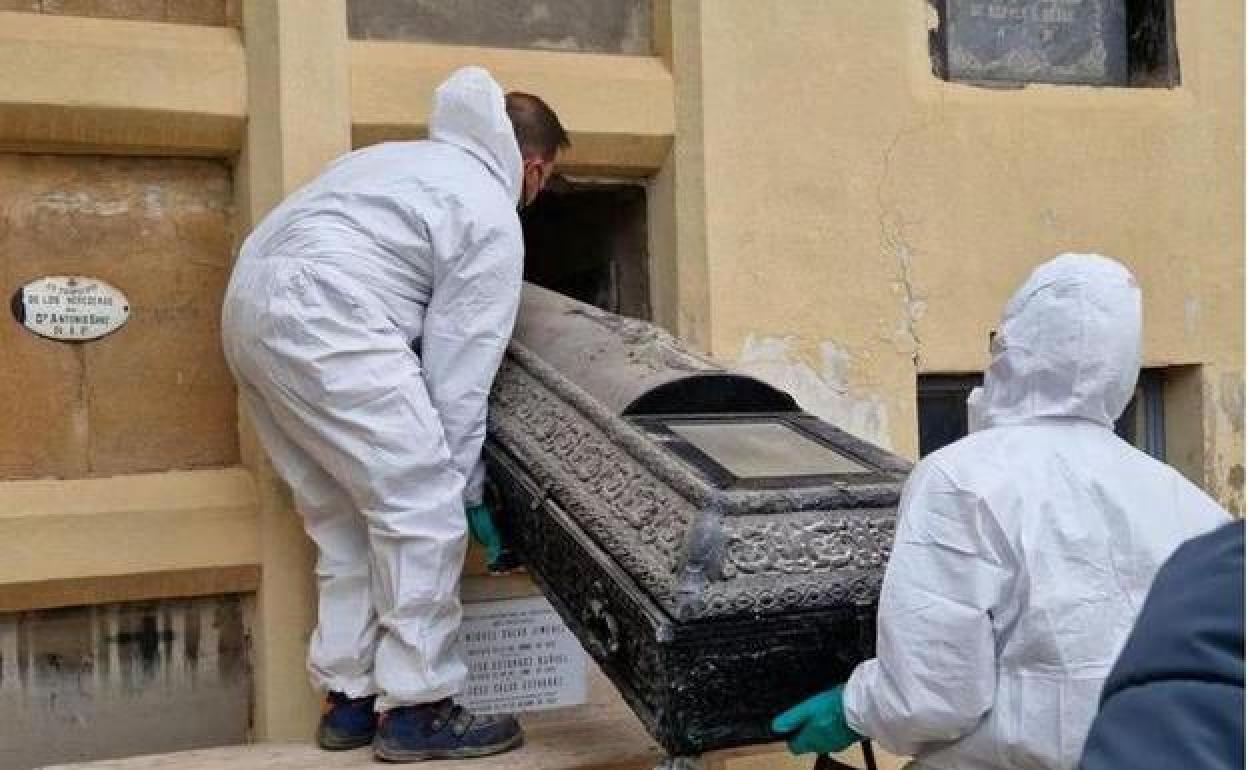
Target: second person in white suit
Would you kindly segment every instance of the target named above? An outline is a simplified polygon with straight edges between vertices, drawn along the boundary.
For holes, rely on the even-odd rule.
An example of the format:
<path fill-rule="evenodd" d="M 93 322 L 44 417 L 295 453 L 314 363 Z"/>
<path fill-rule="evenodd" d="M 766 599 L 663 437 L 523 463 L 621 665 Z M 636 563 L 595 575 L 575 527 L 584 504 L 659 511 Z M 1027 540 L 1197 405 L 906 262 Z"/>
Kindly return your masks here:
<path fill-rule="evenodd" d="M 838 751 L 864 735 L 897 753 L 916 757 L 915 767 L 936 770 L 1075 770 L 1094 715 L 1101 689 L 1161 564 L 1182 542 L 1228 521 L 1228 513 L 1173 469 L 1135 449 L 1114 434 L 1113 427 L 1134 393 L 1141 358 L 1141 294 L 1133 276 L 1119 263 L 1094 255 L 1066 254 L 1040 266 L 1010 300 L 992 343 L 992 358 L 983 389 L 972 397 L 973 434 L 921 460 L 906 483 L 879 607 L 877 657 L 858 666 L 847 683 L 811 699 L 777 718 L 773 727 L 789 736 L 793 751 Z"/>

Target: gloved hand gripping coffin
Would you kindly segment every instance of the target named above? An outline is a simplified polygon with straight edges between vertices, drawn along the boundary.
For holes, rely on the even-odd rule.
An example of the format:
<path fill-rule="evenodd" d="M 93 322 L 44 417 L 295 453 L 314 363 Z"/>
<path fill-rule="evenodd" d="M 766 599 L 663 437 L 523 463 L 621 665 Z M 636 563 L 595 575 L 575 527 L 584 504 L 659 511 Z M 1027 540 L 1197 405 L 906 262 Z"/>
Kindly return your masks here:
<path fill-rule="evenodd" d="M 485 455 L 490 475 L 503 500 L 507 530 L 544 593 L 659 743 L 674 756 L 770 740 L 768 720 L 798 701 L 847 678 L 854 665 L 872 654 L 876 603 L 893 536 L 899 489 L 909 464 L 802 411 L 790 396 L 756 379 L 731 372 L 683 349 L 672 337 L 651 324 L 616 316 L 535 286 L 526 286 L 513 341 L 493 390 Z"/>

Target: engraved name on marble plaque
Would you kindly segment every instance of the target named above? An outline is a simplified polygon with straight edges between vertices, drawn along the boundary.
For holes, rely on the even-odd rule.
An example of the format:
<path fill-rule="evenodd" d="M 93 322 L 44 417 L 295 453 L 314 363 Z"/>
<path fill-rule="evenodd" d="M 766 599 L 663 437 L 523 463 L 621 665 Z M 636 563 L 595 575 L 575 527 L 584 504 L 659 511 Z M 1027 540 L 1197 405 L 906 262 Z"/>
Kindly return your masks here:
<path fill-rule="evenodd" d="M 1128 74 L 1125 0 L 946 0 L 945 32 L 948 76 L 951 80 L 1061 83 L 1101 85 L 1127 85 Z"/>
<path fill-rule="evenodd" d="M 507 600 L 465 603 L 459 637 L 468 667 L 468 677 L 461 696 L 465 705 L 474 711 L 487 714 L 538 711 L 584 704 L 587 696 L 587 658 L 572 632 L 566 627 L 549 601 L 540 596 Z"/>
<path fill-rule="evenodd" d="M 24 285 L 13 295 L 12 308 L 15 319 L 30 331 L 40 336 L 61 341 L 80 342 L 98 339 L 115 331 L 125 325 L 130 313 L 129 301 L 121 291 L 101 280 L 81 275 L 58 275 L 39 278 Z"/>

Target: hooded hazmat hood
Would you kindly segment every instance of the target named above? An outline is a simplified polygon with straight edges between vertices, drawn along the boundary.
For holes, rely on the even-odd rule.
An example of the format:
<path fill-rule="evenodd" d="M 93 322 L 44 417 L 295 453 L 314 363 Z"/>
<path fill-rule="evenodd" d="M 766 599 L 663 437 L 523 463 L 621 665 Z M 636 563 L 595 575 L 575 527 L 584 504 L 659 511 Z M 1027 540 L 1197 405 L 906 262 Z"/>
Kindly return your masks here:
<path fill-rule="evenodd" d="M 506 112 L 504 92 L 486 70 L 480 67 L 471 66 L 458 69 L 436 89 L 430 120 L 430 139 L 456 145 L 478 158 L 503 184 L 512 200 L 519 200 L 522 180 L 522 158 L 511 122 Z"/>
<path fill-rule="evenodd" d="M 1095 254 L 1063 254 L 1037 268 L 1009 301 L 992 344 L 993 358 L 982 391 L 972 395 L 972 422 L 987 427 L 1020 423 L 1034 418 L 1069 417 L 1088 419 L 1111 429 L 1133 395 L 1140 368 L 1142 323 L 1141 292 L 1132 274 L 1118 262 Z"/>

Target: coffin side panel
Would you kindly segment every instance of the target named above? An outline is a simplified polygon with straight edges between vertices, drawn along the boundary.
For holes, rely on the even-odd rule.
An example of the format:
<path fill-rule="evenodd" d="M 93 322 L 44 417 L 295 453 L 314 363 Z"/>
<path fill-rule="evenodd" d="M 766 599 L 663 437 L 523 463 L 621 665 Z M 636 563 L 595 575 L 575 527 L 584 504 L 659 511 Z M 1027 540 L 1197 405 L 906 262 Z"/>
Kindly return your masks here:
<path fill-rule="evenodd" d="M 665 672 L 670 679 L 673 698 L 664 723 L 660 725 L 660 743 L 678 748 L 681 754 L 693 755 L 730 747 L 766 743 L 777 739 L 768 729 L 771 718 L 802 700 L 847 679 L 855 665 L 873 655 L 875 627 L 875 605 L 761 618 L 750 622 L 713 622 L 678 628 L 675 641 L 664 649 Z"/>
<path fill-rule="evenodd" d="M 509 528 L 535 581 L 566 623 L 656 739 L 660 733 L 658 725 L 669 710 L 668 673 L 662 670 L 661 637 L 672 635 L 661 611 L 650 602 L 619 567 L 608 560 L 595 543 L 552 502 L 544 501 L 533 479 L 497 444 L 489 440 L 484 450 L 489 476 L 501 496 Z"/>

